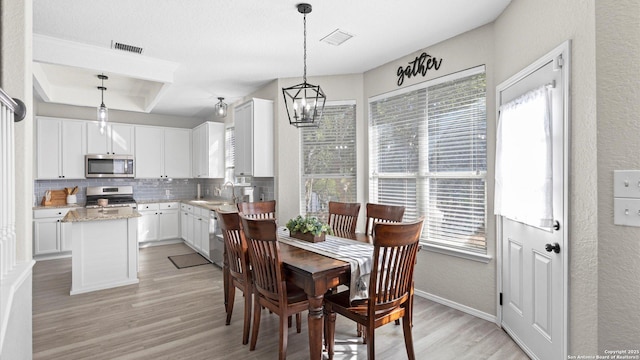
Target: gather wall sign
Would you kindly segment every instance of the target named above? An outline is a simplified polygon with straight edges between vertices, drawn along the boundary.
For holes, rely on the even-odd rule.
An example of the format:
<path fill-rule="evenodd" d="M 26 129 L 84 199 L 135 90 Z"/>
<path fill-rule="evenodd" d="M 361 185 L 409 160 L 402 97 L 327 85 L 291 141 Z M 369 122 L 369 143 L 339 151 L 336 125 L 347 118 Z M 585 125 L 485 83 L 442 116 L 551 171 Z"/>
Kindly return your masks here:
<path fill-rule="evenodd" d="M 429 55 L 424 51 L 420 56 L 417 56 L 413 61 L 409 61 L 407 67 L 401 66 L 397 69 L 397 77 L 398 75 L 397 85 L 400 86 L 403 84 L 405 78 L 411 78 L 412 76 L 416 76 L 420 74 L 424 77 L 429 70 L 433 69 L 437 71 L 440 67 L 443 59 L 438 59 Z"/>

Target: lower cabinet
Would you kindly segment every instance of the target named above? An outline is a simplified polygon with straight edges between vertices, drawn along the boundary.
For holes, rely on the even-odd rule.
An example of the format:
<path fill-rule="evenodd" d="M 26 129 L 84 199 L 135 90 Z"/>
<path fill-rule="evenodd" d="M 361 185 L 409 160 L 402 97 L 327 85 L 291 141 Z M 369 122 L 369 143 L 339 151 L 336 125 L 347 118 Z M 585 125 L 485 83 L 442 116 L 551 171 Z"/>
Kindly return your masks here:
<path fill-rule="evenodd" d="M 186 204 L 181 204 L 181 209 L 180 213 L 181 221 L 181 236 L 185 243 L 198 252 L 210 260 L 209 232 L 210 228 L 210 209 Z"/>
<path fill-rule="evenodd" d="M 138 220 L 138 243 L 174 239 L 180 239 L 180 203 L 176 202 L 167 202 L 165 203 L 151 203 L 138 205 L 138 212 L 142 215 Z"/>
<path fill-rule="evenodd" d="M 70 229 L 71 223 L 63 223 L 61 220 L 71 208 L 58 208 L 54 209 L 38 209 L 33 211 L 33 253 L 34 257 L 46 255 L 62 255 L 71 252 L 71 233 Z"/>

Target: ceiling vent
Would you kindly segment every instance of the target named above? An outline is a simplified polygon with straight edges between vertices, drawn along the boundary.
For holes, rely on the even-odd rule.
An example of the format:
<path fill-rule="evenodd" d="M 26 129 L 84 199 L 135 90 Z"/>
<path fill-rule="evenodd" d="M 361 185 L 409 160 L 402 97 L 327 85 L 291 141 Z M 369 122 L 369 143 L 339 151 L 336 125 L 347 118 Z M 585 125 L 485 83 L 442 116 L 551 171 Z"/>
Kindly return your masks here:
<path fill-rule="evenodd" d="M 144 48 L 131 45 L 116 42 L 112 40 L 111 44 L 111 48 L 117 50 L 125 51 L 131 53 L 142 54 Z"/>
<path fill-rule="evenodd" d="M 339 29 L 337 29 L 331 33 L 320 40 L 322 42 L 323 42 L 336 46 L 340 45 L 346 41 L 353 37 L 353 35 L 343 31 Z"/>

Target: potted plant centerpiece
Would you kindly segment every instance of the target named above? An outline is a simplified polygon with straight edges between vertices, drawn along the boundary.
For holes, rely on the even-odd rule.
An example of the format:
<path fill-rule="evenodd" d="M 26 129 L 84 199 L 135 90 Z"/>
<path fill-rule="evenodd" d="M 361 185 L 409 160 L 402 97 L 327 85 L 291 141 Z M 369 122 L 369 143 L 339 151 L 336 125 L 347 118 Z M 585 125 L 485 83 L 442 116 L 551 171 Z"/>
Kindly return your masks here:
<path fill-rule="evenodd" d="M 321 222 L 317 217 L 309 216 L 303 217 L 299 214 L 297 217 L 289 220 L 286 225 L 289 230 L 291 237 L 310 242 L 320 242 L 325 241 L 325 236 L 327 233 L 331 235 L 332 231 L 328 224 Z"/>

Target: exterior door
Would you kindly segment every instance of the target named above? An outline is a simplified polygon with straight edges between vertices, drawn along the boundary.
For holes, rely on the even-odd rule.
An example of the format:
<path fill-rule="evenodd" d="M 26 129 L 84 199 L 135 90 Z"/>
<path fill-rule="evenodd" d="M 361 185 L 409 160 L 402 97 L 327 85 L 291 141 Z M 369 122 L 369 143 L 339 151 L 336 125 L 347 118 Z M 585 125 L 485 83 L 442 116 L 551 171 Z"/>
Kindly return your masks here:
<path fill-rule="evenodd" d="M 551 133 L 552 205 L 553 226 L 549 228 L 540 228 L 499 216 L 498 224 L 501 247 L 501 325 L 532 359 L 566 359 L 567 255 L 567 209 L 566 205 L 568 170 L 566 135 L 568 119 L 566 88 L 568 82 L 569 44 L 565 43 L 516 76 L 516 81 L 508 81 L 498 86 L 498 104 L 505 104 L 529 90 L 545 85 L 550 87 L 551 119 L 550 123 Z"/>

